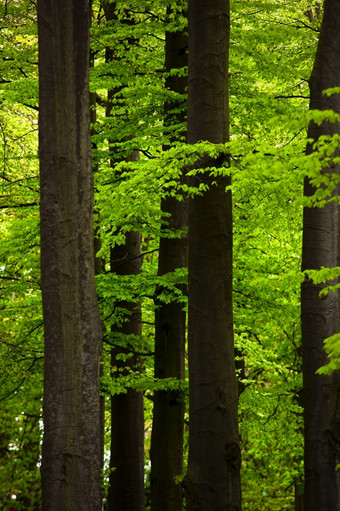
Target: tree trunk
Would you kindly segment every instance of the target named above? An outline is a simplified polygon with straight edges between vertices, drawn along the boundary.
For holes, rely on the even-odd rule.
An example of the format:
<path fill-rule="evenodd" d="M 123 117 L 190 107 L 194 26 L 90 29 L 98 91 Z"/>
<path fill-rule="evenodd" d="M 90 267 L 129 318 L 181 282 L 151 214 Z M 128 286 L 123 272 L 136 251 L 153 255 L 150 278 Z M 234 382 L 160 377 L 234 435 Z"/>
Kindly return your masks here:
<path fill-rule="evenodd" d="M 125 394 L 113 395 L 111 399 L 111 433 L 110 466 L 111 470 L 109 479 L 108 511 L 143 511 L 145 507 L 144 472 L 144 412 L 143 393 L 130 388 Z M 138 370 L 142 365 L 140 357 L 137 353 L 125 360 L 121 360 L 117 355 L 122 353 L 129 354 L 139 350 L 136 344 L 136 337 L 140 337 L 142 333 L 141 312 L 140 304 L 136 302 L 124 302 L 116 304 L 128 312 L 126 320 L 120 328 L 113 327 L 112 331 L 125 336 L 134 335 L 133 343 L 131 346 L 126 336 L 126 342 L 118 343 L 124 345 L 111 348 L 111 366 L 116 368 L 120 371 Z M 110 266 L 112 271 L 120 275 L 138 275 L 141 271 L 142 259 L 140 254 L 141 248 L 141 235 L 136 232 L 127 232 L 124 244 L 112 247 L 110 251 Z M 115 10 L 117 4 L 104 2 L 105 19 L 110 22 L 116 18 Z M 107 116 L 111 117 L 112 102 L 115 91 L 108 91 Z M 106 48 L 106 59 L 107 63 L 114 61 L 114 49 Z M 138 160 L 139 156 L 137 151 L 129 157 L 130 161 Z M 109 139 L 109 145 L 114 141 Z M 112 377 L 116 377 L 114 371 Z"/>
<path fill-rule="evenodd" d="M 323 348 L 324 339 L 339 331 L 339 293 L 331 293 L 326 297 L 320 299 L 319 294 L 322 287 L 307 280 L 302 284 L 301 307 L 303 359 L 303 384 L 305 439 L 305 509 L 309 511 L 333 511 L 340 510 L 340 481 L 336 466 L 339 462 L 340 423 L 339 392 L 340 377 L 338 373 L 328 376 L 315 374 L 318 369 L 328 361 Z M 335 94 L 329 97 L 321 94 L 323 90 L 332 87 L 340 86 L 340 3 L 336 0 L 326 0 L 324 6 L 324 14 L 316 57 L 310 81 L 310 108 L 319 110 L 332 109 L 340 114 L 340 94 Z M 329 204 L 323 208 L 305 208 L 303 220 L 303 247 L 302 270 L 340 266 L 340 224 L 339 205 Z M 323 135 L 332 135 L 340 132 L 339 124 L 323 123 L 320 127 L 312 123 L 309 128 L 308 137 L 316 140 Z M 315 191 L 307 179 L 305 185 L 305 195 L 312 195 Z M 339 173 L 339 167 L 334 165 L 325 172 Z M 311 153 L 313 149 L 310 144 L 307 149 L 307 153 Z"/>
<path fill-rule="evenodd" d="M 130 388 L 125 394 L 113 395 L 111 399 L 111 441 L 110 468 L 115 469 L 110 473 L 107 511 L 143 511 L 145 507 L 144 482 L 144 418 L 143 393 Z M 137 370 L 141 364 L 140 357 L 136 354 L 125 361 L 117 358 L 117 354 L 123 353 L 128 354 L 139 348 L 135 346 L 135 336 L 141 336 L 141 312 L 139 303 L 120 302 L 118 306 L 126 309 L 129 313 L 128 319 L 116 332 L 127 336 L 134 335 L 133 344 L 129 346 L 127 337 L 124 347 L 116 347 L 111 350 L 111 365 L 119 370 Z M 124 245 L 117 245 L 111 249 L 111 270 L 122 275 L 131 275 L 141 273 L 141 259 L 140 254 L 141 234 L 129 231 L 126 235 L 126 241 Z"/>
<path fill-rule="evenodd" d="M 211 187 L 208 191 L 190 201 L 188 247 L 189 291 L 189 454 L 186 484 L 187 511 L 206 510 L 204 511 L 240 510 L 240 455 L 237 412 L 238 388 L 235 370 L 233 334 L 232 293 L 232 221 L 231 194 L 224 191 L 230 180 L 224 177 L 210 177 L 207 173 L 192 180 L 196 185 L 203 180 Z M 214 0 L 207 2 L 192 0 L 189 4 L 189 79 L 188 102 L 188 144 L 206 140 L 215 143 L 225 143 L 228 139 L 228 57 L 229 35 L 229 2 Z M 219 167 L 222 161 L 205 158 L 199 164 L 201 168 L 209 166 Z"/>
<path fill-rule="evenodd" d="M 154 400 L 153 421 L 151 443 L 151 511 L 178 511 L 182 509 L 182 489 L 180 480 L 183 470 L 183 441 L 185 397 L 181 391 L 162 390 L 154 392 Z M 174 301 L 167 303 L 159 301 L 156 295 L 155 330 L 155 378 L 161 378 L 173 377 L 184 380 L 186 320 L 186 314 L 183 308 L 183 304 Z M 162 276 L 186 265 L 186 238 L 183 234 L 181 238 L 174 238 L 161 237 L 159 249 L 158 276 Z M 179 32 L 172 33 L 166 32 L 166 71 L 181 68 L 187 65 L 187 33 Z M 180 202 L 175 198 L 167 197 L 162 200 L 161 207 L 162 211 L 170 214 L 167 227 L 176 230 L 184 230 L 187 226 L 187 200 Z M 180 110 L 183 105 L 169 102 L 165 106 L 165 126 L 170 127 L 172 123 L 185 122 L 185 112 L 176 115 L 172 114 L 172 109 Z M 166 88 L 181 94 L 186 94 L 187 78 L 172 75 L 166 79 Z M 163 290 L 157 289 L 156 294 Z"/>
<path fill-rule="evenodd" d="M 89 17 L 87 0 L 39 0 L 38 4 L 40 112 L 39 124 L 41 204 L 41 257 L 42 289 L 45 341 L 44 400 L 44 434 L 42 452 L 42 475 L 43 509 L 49 511 L 72 510 L 101 511 L 101 470 L 102 466 L 99 385 L 99 369 L 101 346 L 101 328 L 94 279 L 93 228 L 92 218 L 93 192 L 90 141 L 88 71 L 89 65 Z"/>

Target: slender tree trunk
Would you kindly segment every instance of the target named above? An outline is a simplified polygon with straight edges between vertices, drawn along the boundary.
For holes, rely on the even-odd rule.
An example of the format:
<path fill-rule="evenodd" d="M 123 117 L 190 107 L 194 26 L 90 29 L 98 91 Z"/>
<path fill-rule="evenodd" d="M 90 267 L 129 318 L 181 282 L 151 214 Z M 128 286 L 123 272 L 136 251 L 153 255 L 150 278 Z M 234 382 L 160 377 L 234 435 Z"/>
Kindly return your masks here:
<path fill-rule="evenodd" d="M 313 285 L 311 281 L 306 280 L 302 286 L 301 306 L 302 322 L 304 417 L 305 433 L 305 509 L 309 511 L 335 511 L 340 509 L 340 473 L 336 471 L 336 466 L 339 462 L 340 416 L 339 373 L 328 376 L 315 374 L 318 368 L 328 362 L 323 347 L 324 339 L 339 331 L 340 322 L 339 293 L 330 293 L 325 299 L 318 296 L 322 286 Z M 340 3 L 336 0 L 326 0 L 324 4 L 324 14 L 315 62 L 310 81 L 310 108 L 319 110 L 332 109 L 340 114 L 340 95 L 336 94 L 329 97 L 322 94 L 323 89 L 340 86 Z M 303 254 L 302 269 L 318 269 L 322 266 L 331 267 L 340 265 L 340 210 L 338 204 L 330 204 L 323 208 L 305 208 L 303 222 Z M 310 124 L 308 137 L 316 140 L 323 135 L 332 135 L 340 132 L 339 124 L 324 123 L 320 126 Z M 305 186 L 305 195 L 312 195 L 315 191 L 306 179 Z M 339 167 L 334 165 L 326 172 L 339 173 Z M 308 154 L 313 151 L 310 144 L 307 149 Z"/>
<path fill-rule="evenodd" d="M 90 141 L 88 71 L 89 65 L 88 0 L 38 0 L 40 95 L 39 138 L 40 148 L 41 218 L 41 254 L 42 292 L 45 336 L 44 409 L 44 433 L 42 453 L 42 475 L 43 509 L 49 511 L 72 510 L 101 511 L 101 445 L 99 379 L 99 369 L 101 345 L 101 329 L 94 280 L 93 228 L 92 220 L 93 192 Z"/>
<path fill-rule="evenodd" d="M 113 395 L 111 399 L 111 443 L 110 466 L 113 470 L 110 474 L 109 482 L 108 511 L 142 511 L 145 507 L 144 482 L 144 418 L 143 393 L 129 388 L 125 394 Z M 128 336 L 124 347 L 116 347 L 111 350 L 111 365 L 119 370 L 137 370 L 141 365 L 140 355 L 136 354 L 124 361 L 117 358 L 118 354 L 124 353 L 130 355 L 139 348 L 136 344 L 136 337 L 141 336 L 141 312 L 139 303 L 121 302 L 118 305 L 128 311 L 129 315 L 127 320 L 116 332 L 126 336 L 134 335 L 132 344 L 128 345 Z M 125 244 L 116 246 L 111 249 L 111 270 L 121 275 L 135 275 L 141 272 L 141 259 L 140 255 L 141 235 L 136 232 L 128 232 L 126 236 Z"/>
<path fill-rule="evenodd" d="M 188 258 L 189 276 L 189 454 L 186 487 L 188 511 L 240 510 L 240 454 L 237 413 L 238 390 L 234 358 L 232 298 L 232 221 L 231 194 L 224 191 L 230 180 L 222 176 L 212 178 L 207 174 L 195 178 L 194 183 L 203 180 L 211 187 L 203 196 L 197 196 L 190 201 L 189 212 Z M 229 35 L 229 2 L 217 0 L 206 2 L 191 0 L 189 4 L 189 79 L 188 102 L 188 142 L 192 144 L 204 139 L 214 143 L 225 143 L 228 139 L 228 57 Z M 222 162 L 218 159 L 213 161 L 205 157 L 200 163 L 200 167 L 209 166 L 218 167 Z"/>
<path fill-rule="evenodd" d="M 182 509 L 182 487 L 179 479 L 183 472 L 183 442 L 185 397 L 183 393 L 179 391 L 162 390 L 154 392 L 153 424 L 151 442 L 151 511 L 178 511 Z M 156 296 L 155 329 L 155 378 L 164 378 L 173 377 L 184 380 L 186 323 L 186 314 L 183 308 L 183 304 L 173 301 L 169 303 L 160 302 Z M 174 238 L 161 237 L 159 249 L 158 275 L 160 276 L 186 266 L 186 255 L 187 247 L 186 238 L 183 234 L 181 238 Z M 187 35 L 183 32 L 166 32 L 166 71 L 182 68 L 187 65 Z M 161 208 L 163 212 L 171 214 L 168 220 L 168 229 L 183 230 L 187 227 L 187 200 L 180 202 L 174 198 L 168 197 L 162 200 Z M 183 105 L 168 101 L 165 107 L 165 125 L 170 127 L 172 123 L 185 122 L 185 112 L 176 115 L 172 113 L 173 108 L 179 112 Z M 181 94 L 186 94 L 187 78 L 172 75 L 166 79 L 166 88 Z M 162 291 L 158 288 L 157 293 Z"/>
<path fill-rule="evenodd" d="M 125 394 L 113 395 L 111 399 L 111 436 L 110 469 L 108 500 L 108 511 L 143 511 L 145 507 L 144 472 L 144 412 L 143 393 L 129 388 Z M 126 336 L 125 346 L 111 348 L 111 366 L 121 371 L 137 370 L 143 365 L 138 354 L 130 355 L 134 351 L 138 351 L 138 346 L 135 339 L 141 336 L 141 308 L 138 302 L 123 302 L 116 304 L 127 311 L 128 315 L 126 320 L 120 328 L 113 327 L 112 332 Z M 111 271 L 121 275 L 138 275 L 141 271 L 141 234 L 136 232 L 127 232 L 124 244 L 112 247 L 110 253 L 110 263 Z M 104 9 L 107 22 L 116 19 L 115 9 L 117 4 L 104 2 Z M 111 116 L 113 96 L 115 91 L 108 91 L 107 116 Z M 107 48 L 106 59 L 108 63 L 114 60 L 114 49 Z M 138 160 L 139 156 L 137 151 L 129 157 L 130 161 Z M 122 353 L 129 355 L 128 360 L 122 360 L 116 356 Z M 128 340 L 129 335 L 134 336 L 131 345 Z M 109 144 L 114 141 L 109 140 Z"/>

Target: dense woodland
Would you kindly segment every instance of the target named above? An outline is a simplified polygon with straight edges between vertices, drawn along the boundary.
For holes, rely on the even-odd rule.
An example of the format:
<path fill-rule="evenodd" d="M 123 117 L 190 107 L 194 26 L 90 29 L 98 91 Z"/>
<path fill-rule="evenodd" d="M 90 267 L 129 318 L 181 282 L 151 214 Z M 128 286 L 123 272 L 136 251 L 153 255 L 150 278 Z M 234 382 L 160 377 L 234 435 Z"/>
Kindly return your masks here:
<path fill-rule="evenodd" d="M 0 3 L 0 506 L 4 510 L 210 511 L 232 510 L 257 511 L 331 511 L 340 510 L 339 456 L 340 434 L 339 381 L 340 357 L 340 306 L 338 293 L 340 269 L 339 160 L 340 118 L 340 4 L 335 0 L 237 0 L 225 1 L 116 0 L 5 0 Z"/>

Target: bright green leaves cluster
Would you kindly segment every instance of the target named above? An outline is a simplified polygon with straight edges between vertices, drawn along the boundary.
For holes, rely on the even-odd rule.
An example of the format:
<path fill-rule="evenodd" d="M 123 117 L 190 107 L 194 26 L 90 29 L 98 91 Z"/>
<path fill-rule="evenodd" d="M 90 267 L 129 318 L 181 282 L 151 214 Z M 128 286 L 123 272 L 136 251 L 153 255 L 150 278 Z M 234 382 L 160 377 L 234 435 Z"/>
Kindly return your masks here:
<path fill-rule="evenodd" d="M 303 182 L 306 172 L 305 156 L 308 101 L 308 81 L 316 48 L 318 19 L 310 21 L 305 14 L 311 6 L 304 2 L 283 3 L 278 1 L 264 2 L 258 1 L 236 2 L 232 3 L 230 69 L 231 110 L 230 115 L 232 188 L 234 208 L 234 313 L 236 345 L 244 361 L 243 380 L 245 388 L 240 397 L 240 428 L 243 451 L 242 476 L 243 508 L 247 510 L 262 509 L 272 510 L 291 509 L 294 505 L 294 490 L 301 485 L 302 471 L 302 413 L 298 397 L 302 387 L 301 368 L 300 309 L 302 208 Z"/>
<path fill-rule="evenodd" d="M 19 2 L 13 1 L 4 2 L 0 8 L 0 22 L 1 52 L 3 56 L 0 62 L 0 101 L 3 100 L 12 104 L 14 103 L 25 104 L 37 108 L 38 102 L 38 76 L 37 33 L 36 12 L 34 3 L 30 0 L 23 0 Z"/>
<path fill-rule="evenodd" d="M 340 370 L 340 333 L 336 333 L 336 334 L 328 338 L 324 342 L 324 348 L 330 360 L 328 364 L 319 368 L 317 372 L 320 374 L 324 374 L 329 375 L 336 371 Z"/>
<path fill-rule="evenodd" d="M 277 0 L 252 0 L 247 2 L 239 1 L 231 1 L 231 42 L 230 55 L 231 133 L 232 137 L 236 135 L 249 140 L 255 140 L 260 137 L 263 142 L 272 138 L 275 132 L 278 140 L 288 133 L 282 133 L 280 123 L 276 123 L 276 129 L 272 129 L 268 133 L 268 123 L 273 118 L 289 113 L 292 120 L 301 116 L 301 111 L 307 110 L 309 93 L 308 82 L 316 46 L 318 34 L 315 30 L 320 22 L 318 16 L 310 23 L 305 13 L 311 8 L 311 2 L 302 1 L 284 2 Z"/>
<path fill-rule="evenodd" d="M 0 431 L 0 499 L 2 508 L 29 509 L 40 506 L 40 474 L 38 469 L 40 457 L 42 376 L 43 368 L 43 329 L 41 307 L 39 255 L 39 194 L 37 133 L 38 78 L 37 35 L 35 4 L 29 0 L 3 2 L 0 8 L 0 45 L 1 49 L 0 72 L 0 372 L 0 400 L 1 404 Z"/>

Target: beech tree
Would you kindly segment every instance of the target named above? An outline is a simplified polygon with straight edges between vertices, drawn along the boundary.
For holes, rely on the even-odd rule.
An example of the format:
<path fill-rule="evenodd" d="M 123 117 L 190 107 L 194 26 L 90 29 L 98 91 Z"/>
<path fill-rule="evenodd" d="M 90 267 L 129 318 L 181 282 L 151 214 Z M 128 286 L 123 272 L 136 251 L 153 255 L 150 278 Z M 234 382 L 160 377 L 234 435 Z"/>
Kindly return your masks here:
<path fill-rule="evenodd" d="M 143 393 L 129 387 L 125 393 L 113 394 L 111 398 L 111 431 L 110 454 L 110 469 L 107 507 L 109 511 L 119 510 L 134 511 L 142 511 L 145 507 L 144 476 L 144 416 Z M 111 327 L 110 342 L 112 346 L 111 351 L 111 370 L 113 379 L 122 374 L 128 375 L 130 371 L 138 371 L 142 365 L 141 358 L 138 354 L 139 346 L 138 340 L 142 332 L 140 301 L 119 300 L 113 294 L 111 307 L 121 311 L 116 322 Z M 125 234 L 123 243 L 113 243 L 110 249 L 110 271 L 119 275 L 135 275 L 140 273 L 142 264 L 141 253 L 141 236 L 138 232 L 130 231 Z M 114 30 L 113 22 L 117 23 L 116 4 L 112 2 L 103 4 L 105 15 L 109 30 Z M 106 117 L 109 122 L 114 110 L 114 100 L 115 94 L 119 94 L 121 88 L 112 88 L 108 90 L 106 112 Z M 107 46 L 106 51 L 106 63 L 109 71 L 119 58 L 115 53 L 115 47 Z M 111 169 L 115 174 L 115 152 L 114 145 L 116 141 L 108 134 L 108 141 Z M 138 152 L 134 151 L 127 159 L 134 160 L 139 158 Z M 122 18 L 118 21 L 123 24 L 129 23 L 122 12 Z"/>
<path fill-rule="evenodd" d="M 137 511 L 145 510 L 144 477 L 144 422 L 143 393 L 132 388 L 128 388 L 126 392 L 111 396 L 111 433 L 110 466 L 111 470 L 109 478 L 108 503 L 108 511 L 118 510 Z M 122 309 L 128 314 L 120 327 L 115 327 L 112 331 L 111 341 L 114 346 L 111 351 L 111 361 L 113 377 L 126 373 L 129 374 L 129 370 L 137 371 L 141 364 L 141 360 L 138 354 L 138 344 L 136 340 L 141 336 L 141 313 L 139 304 L 132 302 L 116 302 L 114 306 Z M 114 246 L 111 250 L 111 269 L 119 275 L 132 275 L 140 273 L 141 267 L 140 247 L 141 237 L 138 232 L 129 232 L 123 245 Z"/>
<path fill-rule="evenodd" d="M 188 467 L 185 485 L 188 510 L 240 509 L 240 453 L 237 411 L 238 392 L 234 358 L 232 284 L 232 218 L 231 193 L 225 190 L 231 181 L 213 170 L 223 165 L 223 157 L 211 158 L 207 156 L 202 158 L 198 165 L 205 170 L 204 174 L 197 174 L 193 179 L 193 185 L 202 181 L 206 186 L 204 193 L 191 199 L 189 207 L 188 260 L 188 289 L 189 307 L 188 314 L 189 398 L 189 444 Z M 219 144 L 227 143 L 229 137 L 228 82 L 228 62 L 230 15 L 228 1 L 203 3 L 197 0 L 189 1 L 188 18 L 189 57 L 188 64 L 188 103 L 187 140 L 190 145 L 203 140 Z"/>
<path fill-rule="evenodd" d="M 183 449 L 185 394 L 180 388 L 171 390 L 155 390 L 154 395 L 153 420 L 150 455 L 151 459 L 151 511 L 177 510 L 182 508 L 183 491 L 180 483 L 183 471 Z M 155 377 L 160 379 L 175 378 L 184 381 L 185 375 L 186 315 L 183 302 L 174 297 L 168 304 L 158 298 L 164 290 L 161 285 L 156 288 L 155 311 Z M 171 95 L 165 104 L 164 128 L 169 139 L 169 145 L 181 140 L 185 135 L 186 105 L 187 78 L 182 69 L 187 65 L 187 31 L 186 27 L 179 31 L 165 33 L 165 69 L 166 75 L 165 86 Z M 186 230 L 188 221 L 187 214 L 187 200 L 180 201 L 175 197 L 168 196 L 162 199 L 161 206 L 162 212 L 167 215 L 164 220 L 166 233 L 170 229 L 174 234 L 161 235 L 159 247 L 158 273 L 161 277 L 169 273 L 186 267 Z M 177 17 L 186 15 L 178 8 Z M 167 11 L 168 16 L 176 11 L 172 8 Z M 177 99 L 171 97 L 172 92 Z"/>
<path fill-rule="evenodd" d="M 307 278 L 302 284 L 301 299 L 302 342 L 303 352 L 303 390 L 305 445 L 305 510 L 340 510 L 340 481 L 336 471 L 339 461 L 339 391 L 340 377 L 338 372 L 328 375 L 315 374 L 328 361 L 323 346 L 324 339 L 338 333 L 340 325 L 340 313 L 339 290 L 320 297 L 320 292 L 325 284 L 316 284 Z M 340 4 L 335 0 L 324 0 L 324 13 L 314 65 L 310 80 L 310 109 L 322 111 L 331 110 L 340 115 L 340 93 L 325 95 L 324 90 L 340 86 Z M 322 207 L 308 207 L 304 208 L 302 270 L 318 270 L 323 267 L 331 268 L 340 266 L 340 211 L 338 203 L 330 203 Z M 339 120 L 335 122 L 311 122 L 308 132 L 310 142 L 307 149 L 307 154 L 312 154 L 316 149 L 315 144 L 322 141 L 326 142 L 339 135 Z M 329 154 L 322 164 L 324 175 L 328 174 L 331 178 L 340 173 L 339 166 L 335 160 L 331 159 Z M 315 195 L 316 189 L 310 179 L 305 180 L 305 195 L 309 197 Z M 337 148 L 334 156 L 338 155 Z"/>
<path fill-rule="evenodd" d="M 40 168 L 41 271 L 45 344 L 44 397 L 43 407 L 44 433 L 42 452 L 42 486 L 44 510 L 78 509 L 83 510 L 100 510 L 102 497 L 101 486 L 102 451 L 101 444 L 99 381 L 99 369 L 101 346 L 101 328 L 96 295 L 94 275 L 93 228 L 92 222 L 93 190 L 90 140 L 89 80 L 89 13 L 87 0 L 56 1 L 40 0 L 38 5 L 39 55 L 39 146 Z"/>

